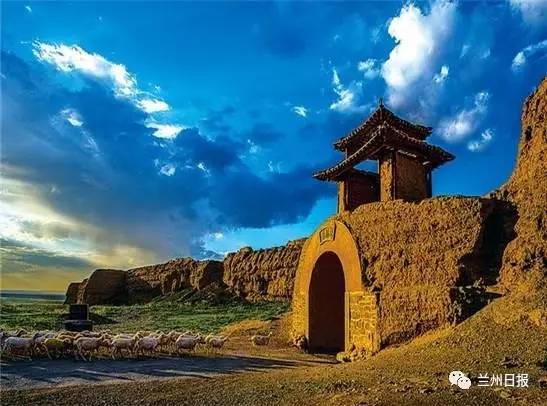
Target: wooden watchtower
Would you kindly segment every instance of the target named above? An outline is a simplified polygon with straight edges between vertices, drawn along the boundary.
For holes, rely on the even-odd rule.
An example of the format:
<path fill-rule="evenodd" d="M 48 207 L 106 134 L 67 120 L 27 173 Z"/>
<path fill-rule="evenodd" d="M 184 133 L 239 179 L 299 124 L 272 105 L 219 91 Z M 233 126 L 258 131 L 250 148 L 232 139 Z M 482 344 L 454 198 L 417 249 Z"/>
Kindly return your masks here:
<path fill-rule="evenodd" d="M 431 134 L 432 128 L 415 124 L 398 117 L 380 102 L 379 106 L 370 117 L 346 136 L 334 143 L 334 148 L 344 153 L 346 157 L 334 166 L 313 175 L 316 179 L 324 181 L 333 181 L 338 183 L 338 212 L 354 209 L 362 204 L 378 201 L 401 199 L 408 201 L 416 201 L 431 197 L 432 193 L 431 180 L 431 171 L 455 157 L 439 147 L 429 144 L 424 140 Z M 354 167 L 366 160 L 376 160 L 378 164 L 378 172 L 363 171 Z"/>

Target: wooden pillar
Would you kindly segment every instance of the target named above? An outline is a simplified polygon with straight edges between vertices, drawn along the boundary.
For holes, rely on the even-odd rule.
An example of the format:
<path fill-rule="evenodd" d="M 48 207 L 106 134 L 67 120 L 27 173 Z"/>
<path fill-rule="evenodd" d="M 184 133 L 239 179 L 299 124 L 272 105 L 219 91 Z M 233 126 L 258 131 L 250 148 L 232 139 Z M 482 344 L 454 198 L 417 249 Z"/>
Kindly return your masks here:
<path fill-rule="evenodd" d="M 396 183 L 395 152 L 390 151 L 380 158 L 379 163 L 380 189 L 380 201 L 384 201 L 393 200 L 396 194 Z"/>
<path fill-rule="evenodd" d="M 348 186 L 346 181 L 341 181 L 337 183 L 338 189 L 337 211 L 337 213 L 341 213 L 348 210 L 347 199 L 347 190 Z"/>

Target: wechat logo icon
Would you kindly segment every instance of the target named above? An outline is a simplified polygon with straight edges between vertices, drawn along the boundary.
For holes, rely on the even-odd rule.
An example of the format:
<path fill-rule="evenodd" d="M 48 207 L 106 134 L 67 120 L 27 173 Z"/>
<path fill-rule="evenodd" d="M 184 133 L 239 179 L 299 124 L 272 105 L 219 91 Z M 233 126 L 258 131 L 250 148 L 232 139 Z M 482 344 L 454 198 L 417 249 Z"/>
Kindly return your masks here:
<path fill-rule="evenodd" d="M 452 371 L 449 375 L 449 381 L 452 385 L 456 385 L 461 389 L 468 390 L 471 386 L 471 381 L 463 372 L 459 371 Z"/>

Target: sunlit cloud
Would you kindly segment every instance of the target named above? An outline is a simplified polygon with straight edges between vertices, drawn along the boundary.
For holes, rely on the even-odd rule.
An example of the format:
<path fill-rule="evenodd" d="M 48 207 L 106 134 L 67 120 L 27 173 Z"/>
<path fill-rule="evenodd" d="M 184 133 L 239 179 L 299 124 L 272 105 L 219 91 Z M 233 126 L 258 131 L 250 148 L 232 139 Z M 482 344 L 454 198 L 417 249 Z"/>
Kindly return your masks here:
<path fill-rule="evenodd" d="M 547 15 L 547 2 L 543 0 L 509 0 L 511 7 L 516 11 L 521 14 L 523 20 L 528 24 L 532 26 L 538 26 L 545 23 L 545 18 Z"/>
<path fill-rule="evenodd" d="M 38 60 L 51 64 L 59 70 L 63 72 L 70 72 L 77 71 L 89 77 L 103 81 L 110 85 L 117 96 L 130 97 L 137 95 L 137 82 L 135 76 L 129 73 L 126 67 L 121 64 L 112 63 L 99 54 L 87 52 L 77 45 L 51 44 L 35 41 L 33 49 L 33 53 Z"/>
<path fill-rule="evenodd" d="M 147 113 L 154 113 L 159 112 L 168 111 L 170 108 L 168 104 L 162 100 L 154 99 L 142 99 L 137 101 L 137 106 Z"/>
<path fill-rule="evenodd" d="M 482 132 L 480 137 L 479 138 L 479 139 L 468 142 L 467 147 L 470 151 L 475 152 L 481 151 L 482 150 L 493 140 L 494 136 L 494 132 L 490 129 L 487 129 Z"/>
<path fill-rule="evenodd" d="M 2 284 L 5 289 L 30 285 L 21 281 L 22 276 L 15 275 L 21 270 L 25 276 L 39 280 L 50 288 L 63 289 L 67 281 L 73 278 L 75 274 L 87 274 L 95 268 L 104 267 L 116 267 L 125 268 L 153 261 L 157 257 L 149 251 L 117 241 L 116 237 L 112 232 L 59 213 L 48 204 L 32 185 L 4 176 L 2 181 L 0 215 L 0 237 L 3 241 L 1 245 L 2 271 Z M 64 193 L 53 185 L 49 189 L 51 194 Z M 4 174 L 13 170 L 3 167 Z"/>
<path fill-rule="evenodd" d="M 390 53 L 388 60 L 382 65 L 381 74 L 388 87 L 389 103 L 393 106 L 399 106 L 405 102 L 408 89 L 422 93 L 418 90 L 412 88 L 424 78 L 432 78 L 438 65 L 438 59 L 445 42 L 452 30 L 456 8 L 456 4 L 445 0 L 438 0 L 432 4 L 429 14 L 425 14 L 416 5 L 409 3 L 402 8 L 399 15 L 390 21 L 388 27 L 388 33 L 394 39 L 396 44 Z"/>
<path fill-rule="evenodd" d="M 483 91 L 476 94 L 473 101 L 473 106 L 469 108 L 460 110 L 454 117 L 444 119 L 440 121 L 439 126 L 440 135 L 448 142 L 457 142 L 463 140 L 475 130 L 487 111 L 488 103 L 490 96 L 488 92 Z"/>
<path fill-rule="evenodd" d="M 294 113 L 302 117 L 306 118 L 308 113 L 308 109 L 306 107 L 302 106 L 293 106 L 292 110 L 293 110 Z"/>
<path fill-rule="evenodd" d="M 517 53 L 513 59 L 512 63 L 511 68 L 514 72 L 521 70 L 527 62 L 529 58 L 533 57 L 537 54 L 542 54 L 547 55 L 547 39 L 542 41 L 535 44 L 530 45 L 526 47 Z"/>
<path fill-rule="evenodd" d="M 61 111 L 61 113 L 62 117 L 73 126 L 76 127 L 80 127 L 83 125 L 83 121 L 80 115 L 76 110 L 72 109 L 65 109 Z"/>
<path fill-rule="evenodd" d="M 364 77 L 367 79 L 373 79 L 379 76 L 380 74 L 380 68 L 376 59 L 369 58 L 369 59 L 362 61 L 361 60 L 358 64 L 358 70 L 363 73 Z"/>
<path fill-rule="evenodd" d="M 153 136 L 158 138 L 165 139 L 173 139 L 177 137 L 186 127 L 180 125 L 166 124 L 162 124 L 154 122 L 147 122 L 146 127 L 154 129 Z"/>
<path fill-rule="evenodd" d="M 347 86 L 342 83 L 340 77 L 336 68 L 332 68 L 332 78 L 331 82 L 334 93 L 338 96 L 336 101 L 329 106 L 330 109 L 338 112 L 345 113 L 363 112 L 367 107 L 359 103 L 359 99 L 362 95 L 362 83 L 359 81 L 353 81 Z"/>
<path fill-rule="evenodd" d="M 157 97 L 151 97 L 148 93 L 141 90 L 138 86 L 136 75 L 130 73 L 126 66 L 122 64 L 111 62 L 100 54 L 88 52 L 77 45 L 53 44 L 36 41 L 33 44 L 33 54 L 39 61 L 52 65 L 58 70 L 65 73 L 75 72 L 101 83 L 111 89 L 116 97 L 127 99 L 136 107 L 148 114 L 163 112 L 170 110 L 170 106 L 163 100 Z M 176 124 L 168 123 L 158 123 L 150 118 L 147 123 L 147 127 L 155 129 L 153 136 L 160 138 L 171 139 L 176 137 L 184 127 Z M 75 119 L 71 116 L 66 119 L 72 124 L 82 122 L 82 119 Z"/>
<path fill-rule="evenodd" d="M 171 163 L 170 163 L 163 165 L 160 169 L 160 173 L 163 175 L 168 176 L 172 176 L 175 174 L 176 170 L 176 165 Z"/>
<path fill-rule="evenodd" d="M 207 167 L 204 162 L 199 162 L 196 166 L 196 167 L 207 175 L 210 175 L 210 171 Z"/>
<path fill-rule="evenodd" d="M 449 67 L 445 65 L 444 64 L 441 68 L 440 72 L 433 77 L 433 81 L 436 83 L 443 83 L 448 76 L 449 72 Z"/>

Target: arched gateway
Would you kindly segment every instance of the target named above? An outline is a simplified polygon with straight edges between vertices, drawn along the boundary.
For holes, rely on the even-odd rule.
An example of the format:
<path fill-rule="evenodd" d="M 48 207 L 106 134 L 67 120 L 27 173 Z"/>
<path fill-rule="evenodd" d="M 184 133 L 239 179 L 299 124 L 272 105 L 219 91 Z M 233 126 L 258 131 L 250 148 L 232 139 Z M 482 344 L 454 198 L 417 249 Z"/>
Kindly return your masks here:
<path fill-rule="evenodd" d="M 339 352 L 345 348 L 345 282 L 342 264 L 337 255 L 332 252 L 325 252 L 318 259 L 312 271 L 308 294 L 309 300 L 308 306 L 309 322 L 309 346 L 312 350 L 320 352 Z"/>
<path fill-rule="evenodd" d="M 335 352 L 349 350 L 353 345 L 373 352 L 377 351 L 376 324 L 377 317 L 376 300 L 374 293 L 365 291 L 361 281 L 361 268 L 357 246 L 349 230 L 342 222 L 335 220 L 328 220 L 307 240 L 302 252 L 297 270 L 293 300 L 293 328 L 296 334 L 306 335 L 311 352 Z"/>
<path fill-rule="evenodd" d="M 334 149 L 344 153 L 344 158 L 332 167 L 315 173 L 314 178 L 323 181 L 336 182 L 338 186 L 338 200 L 337 211 L 340 216 L 329 219 L 308 239 L 303 248 L 297 270 L 293 300 L 293 330 L 295 335 L 305 335 L 311 351 L 347 351 L 354 347 L 373 353 L 380 349 L 380 328 L 378 320 L 379 294 L 362 283 L 362 272 L 358 247 L 349 229 L 344 223 L 343 213 L 352 212 L 360 206 L 375 202 L 385 202 L 393 200 L 418 201 L 432 197 L 431 182 L 432 171 L 455 157 L 451 154 L 425 141 L 432 131 L 430 127 L 415 124 L 398 117 L 381 103 L 373 114 L 346 136 L 334 143 Z M 377 161 L 378 172 L 358 170 L 357 165 L 366 160 Z M 386 322 L 384 313 L 382 334 L 386 334 Z"/>

